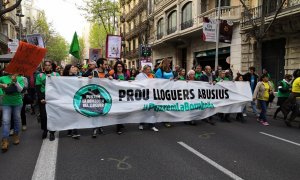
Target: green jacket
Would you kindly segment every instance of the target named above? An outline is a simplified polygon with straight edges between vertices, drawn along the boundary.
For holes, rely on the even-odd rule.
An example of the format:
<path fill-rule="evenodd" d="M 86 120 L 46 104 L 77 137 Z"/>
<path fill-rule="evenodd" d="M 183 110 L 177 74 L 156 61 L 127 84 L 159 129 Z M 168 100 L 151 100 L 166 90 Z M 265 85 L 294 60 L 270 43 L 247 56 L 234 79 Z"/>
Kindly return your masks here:
<path fill-rule="evenodd" d="M 290 88 L 291 90 L 291 85 L 284 80 L 283 80 L 279 82 L 278 91 L 278 92 L 277 96 L 280 97 L 289 97 L 291 91 Z"/>
<path fill-rule="evenodd" d="M 18 89 L 18 91 L 11 94 L 6 94 L 2 88 L 1 90 L 3 95 L 2 104 L 2 105 L 13 106 L 18 106 L 23 104 L 23 97 L 21 92 L 24 87 L 24 81 L 22 77 L 20 76 L 17 77 L 17 83 L 16 81 L 15 85 L 20 88 L 16 88 Z M 8 76 L 4 76 L 0 77 L 0 84 L 5 84 L 9 85 L 13 83 L 10 75 L 6 75 Z"/>
<path fill-rule="evenodd" d="M 223 79 L 219 77 L 217 79 L 216 77 L 216 82 L 226 81 L 230 81 L 230 79 L 226 77 L 223 78 Z"/>
<path fill-rule="evenodd" d="M 41 99 L 45 99 L 45 91 L 46 79 L 47 77 L 46 73 L 38 73 L 36 77 L 36 82 L 35 82 L 37 93 L 38 99 L 41 100 Z M 52 76 L 58 76 L 60 75 L 56 72 L 52 72 L 51 75 Z"/>

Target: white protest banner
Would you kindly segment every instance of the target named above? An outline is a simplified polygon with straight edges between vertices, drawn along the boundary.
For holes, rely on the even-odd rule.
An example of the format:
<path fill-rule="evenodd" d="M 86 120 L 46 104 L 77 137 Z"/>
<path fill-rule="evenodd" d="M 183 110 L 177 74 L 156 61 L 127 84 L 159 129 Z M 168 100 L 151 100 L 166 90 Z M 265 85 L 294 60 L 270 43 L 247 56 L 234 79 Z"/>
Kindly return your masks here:
<path fill-rule="evenodd" d="M 111 35 L 107 35 L 106 46 L 106 57 L 110 59 L 112 58 L 119 59 L 120 59 L 121 53 L 121 44 L 122 40 L 121 36 Z"/>
<path fill-rule="evenodd" d="M 122 81 L 94 78 L 94 79 L 71 77 L 48 77 L 46 81 L 46 107 L 48 119 L 48 129 L 57 131 L 62 130 L 100 127 L 117 124 L 135 123 L 146 122 L 144 123 L 167 122 L 172 122 L 196 120 L 200 120 L 218 113 L 233 113 L 242 112 L 246 103 L 252 100 L 252 96 L 249 83 L 245 82 L 222 82 L 215 85 L 211 85 L 205 82 L 189 81 L 173 81 L 161 79 L 150 79 L 139 81 Z"/>
<path fill-rule="evenodd" d="M 215 19 L 210 19 L 206 17 L 204 17 L 203 20 L 203 41 L 212 42 L 216 42 L 216 30 L 217 24 Z"/>

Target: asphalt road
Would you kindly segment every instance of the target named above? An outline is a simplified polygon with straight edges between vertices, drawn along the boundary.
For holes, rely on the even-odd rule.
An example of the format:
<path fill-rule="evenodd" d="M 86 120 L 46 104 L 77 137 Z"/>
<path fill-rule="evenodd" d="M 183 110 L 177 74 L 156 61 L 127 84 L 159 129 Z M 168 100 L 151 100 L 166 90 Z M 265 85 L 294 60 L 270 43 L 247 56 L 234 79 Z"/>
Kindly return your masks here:
<path fill-rule="evenodd" d="M 226 123 L 219 122 L 215 117 L 217 123 L 215 127 L 200 121 L 197 126 L 191 126 L 180 123 L 173 124 L 173 128 L 168 129 L 158 124 L 159 132 L 155 132 L 148 130 L 139 131 L 136 125 L 126 125 L 125 134 L 117 135 L 113 126 L 104 128 L 106 135 L 100 135 L 95 139 L 90 138 L 91 130 L 80 130 L 81 138 L 76 140 L 66 136 L 66 132 L 59 132 L 57 155 L 51 165 L 50 160 L 40 161 L 42 141 L 39 126 L 33 116 L 28 121 L 28 130 L 22 133 L 21 144 L 17 146 L 11 145 L 8 152 L 0 155 L 0 179 L 32 179 L 33 174 L 40 173 L 40 179 L 48 179 L 52 177 L 58 180 L 95 179 L 179 179 L 233 179 L 296 180 L 300 179 L 300 131 L 297 127 L 287 128 L 282 120 L 270 121 L 270 126 L 266 127 L 256 122 L 255 118 L 250 114 L 247 118 L 247 123 L 238 122 Z M 44 156 L 52 156 L 50 152 L 45 151 Z M 55 143 L 44 140 L 51 146 L 55 146 Z M 41 163 L 46 167 L 38 168 Z M 49 173 L 53 176 L 43 176 Z"/>

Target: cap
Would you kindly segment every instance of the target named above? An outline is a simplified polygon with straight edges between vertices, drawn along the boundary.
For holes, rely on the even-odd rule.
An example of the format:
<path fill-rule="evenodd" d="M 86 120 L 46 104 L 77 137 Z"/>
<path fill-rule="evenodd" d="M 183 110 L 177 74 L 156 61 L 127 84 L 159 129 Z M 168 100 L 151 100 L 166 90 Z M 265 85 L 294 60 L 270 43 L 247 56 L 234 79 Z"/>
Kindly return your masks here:
<path fill-rule="evenodd" d="M 91 65 L 89 64 L 94 65 L 97 67 L 97 63 L 94 61 L 91 61 L 87 64 Z"/>

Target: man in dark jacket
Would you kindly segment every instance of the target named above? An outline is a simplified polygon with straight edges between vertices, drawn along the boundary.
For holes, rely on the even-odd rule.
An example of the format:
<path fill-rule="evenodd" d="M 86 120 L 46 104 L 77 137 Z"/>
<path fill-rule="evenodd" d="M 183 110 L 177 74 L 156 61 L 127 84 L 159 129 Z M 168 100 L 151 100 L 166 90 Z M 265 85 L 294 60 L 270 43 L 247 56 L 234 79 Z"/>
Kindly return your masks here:
<path fill-rule="evenodd" d="M 205 66 L 205 69 L 203 74 L 201 75 L 200 80 L 201 81 L 207 82 L 215 84 L 216 82 L 216 77 L 212 74 L 212 70 L 210 66 Z"/>
<path fill-rule="evenodd" d="M 251 89 L 252 93 L 253 94 L 258 81 L 259 76 L 255 73 L 255 67 L 250 67 L 249 70 L 249 72 L 244 75 L 243 76 L 244 81 L 248 81 L 250 84 Z M 259 116 L 259 114 L 257 110 L 255 101 L 252 101 L 251 104 L 251 106 L 254 114 L 255 112 L 256 116 Z M 246 116 L 245 112 L 244 111 L 243 115 Z"/>
<path fill-rule="evenodd" d="M 205 82 L 207 82 L 211 84 L 215 84 L 216 82 L 216 77 L 212 74 L 212 70 L 210 66 L 205 66 L 205 68 L 204 72 L 201 76 L 199 80 Z M 212 120 L 212 117 L 210 117 L 205 120 L 205 121 L 210 124 L 213 125 L 216 123 Z"/>

